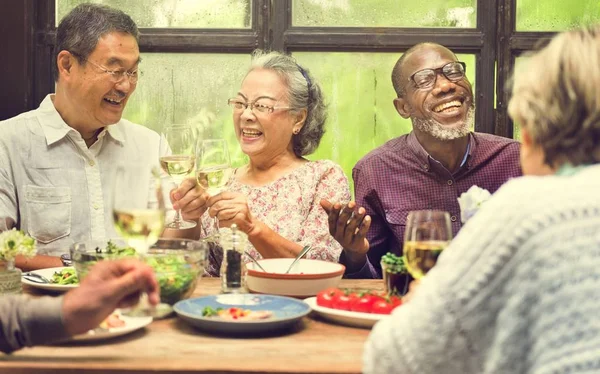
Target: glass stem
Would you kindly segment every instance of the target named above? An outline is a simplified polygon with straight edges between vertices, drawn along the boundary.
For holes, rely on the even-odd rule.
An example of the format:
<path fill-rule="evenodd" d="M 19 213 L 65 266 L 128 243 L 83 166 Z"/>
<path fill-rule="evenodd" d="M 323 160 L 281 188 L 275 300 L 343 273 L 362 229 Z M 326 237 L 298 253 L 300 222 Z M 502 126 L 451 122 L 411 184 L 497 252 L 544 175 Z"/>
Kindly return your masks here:
<path fill-rule="evenodd" d="M 175 210 L 175 214 L 173 222 L 177 224 L 180 224 L 182 220 L 181 221 L 180 209 L 176 209 L 178 210 Z"/>

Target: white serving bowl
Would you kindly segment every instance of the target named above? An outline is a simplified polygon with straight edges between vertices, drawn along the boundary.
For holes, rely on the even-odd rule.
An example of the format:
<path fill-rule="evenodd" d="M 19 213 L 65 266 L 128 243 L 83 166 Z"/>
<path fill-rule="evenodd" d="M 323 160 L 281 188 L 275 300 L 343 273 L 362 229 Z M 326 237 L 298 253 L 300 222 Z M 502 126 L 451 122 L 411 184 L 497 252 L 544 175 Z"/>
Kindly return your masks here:
<path fill-rule="evenodd" d="M 247 276 L 247 286 L 250 292 L 257 293 L 288 296 L 300 298 L 304 298 L 316 295 L 320 291 L 330 287 L 337 287 L 344 273 L 345 269 L 344 265 L 337 263 L 318 260 L 306 259 L 302 259 L 297 262 L 289 273 L 285 274 L 294 259 L 290 258 L 279 258 L 277 259 L 265 259 L 257 260 L 260 264 L 267 272 L 262 271 L 256 264 L 252 262 L 247 264 L 248 273 Z"/>

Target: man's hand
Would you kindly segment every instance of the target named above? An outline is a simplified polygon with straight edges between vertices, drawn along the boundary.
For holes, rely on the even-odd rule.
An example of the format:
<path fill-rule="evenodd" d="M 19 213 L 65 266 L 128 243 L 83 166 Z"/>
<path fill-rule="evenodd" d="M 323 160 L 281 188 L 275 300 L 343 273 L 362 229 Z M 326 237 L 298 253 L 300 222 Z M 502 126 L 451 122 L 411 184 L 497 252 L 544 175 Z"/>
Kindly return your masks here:
<path fill-rule="evenodd" d="M 63 322 L 67 331 L 72 335 L 80 334 L 96 327 L 117 308 L 130 307 L 138 303 L 140 292 L 147 292 L 150 304 L 155 305 L 159 303 L 159 287 L 152 268 L 136 259 L 125 259 L 117 261 L 101 261 L 94 265 L 78 287 L 65 294 L 62 306 Z"/>
<path fill-rule="evenodd" d="M 212 217 L 217 217 L 219 221 L 219 225 L 223 227 L 229 227 L 235 223 L 239 229 L 246 233 L 248 235 L 252 235 L 258 228 L 258 223 L 253 217 L 249 209 L 246 196 L 240 193 L 225 191 L 211 197 L 206 204 L 209 206 L 209 215 Z"/>
<path fill-rule="evenodd" d="M 195 178 L 186 178 L 179 186 L 171 191 L 170 195 L 171 201 L 175 210 L 180 209 L 183 219 L 197 221 L 204 213 L 208 207 L 207 202 L 209 195 L 202 187 L 197 184 Z"/>
<path fill-rule="evenodd" d="M 364 264 L 365 256 L 369 249 L 369 244 L 366 238 L 366 234 L 370 226 L 371 220 L 370 216 L 366 215 L 366 210 L 362 207 L 358 207 L 352 201 L 345 205 L 338 203 L 332 203 L 323 199 L 320 203 L 322 207 L 328 214 L 329 230 L 330 234 L 343 246 L 347 259 L 352 262 L 362 261 Z"/>

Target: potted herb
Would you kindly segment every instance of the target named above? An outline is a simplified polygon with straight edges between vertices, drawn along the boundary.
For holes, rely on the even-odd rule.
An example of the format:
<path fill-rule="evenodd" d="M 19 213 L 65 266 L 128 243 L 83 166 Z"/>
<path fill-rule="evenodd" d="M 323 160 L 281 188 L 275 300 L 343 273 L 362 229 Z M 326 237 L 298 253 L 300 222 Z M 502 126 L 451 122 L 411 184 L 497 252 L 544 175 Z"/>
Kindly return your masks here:
<path fill-rule="evenodd" d="M 381 264 L 385 289 L 388 295 L 398 295 L 403 296 L 408 292 L 408 288 L 411 278 L 406 268 L 404 256 L 398 256 L 390 252 L 381 257 Z"/>

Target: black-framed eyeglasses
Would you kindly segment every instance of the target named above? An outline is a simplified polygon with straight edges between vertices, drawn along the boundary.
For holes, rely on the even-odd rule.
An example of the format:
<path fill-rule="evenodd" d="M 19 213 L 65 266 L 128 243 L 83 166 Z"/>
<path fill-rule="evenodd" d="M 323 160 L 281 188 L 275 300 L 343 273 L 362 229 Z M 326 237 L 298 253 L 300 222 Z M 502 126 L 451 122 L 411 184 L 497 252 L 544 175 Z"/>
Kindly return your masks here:
<path fill-rule="evenodd" d="M 236 98 L 231 98 L 233 99 L 228 99 L 228 105 L 231 106 L 234 112 L 242 112 L 249 107 L 253 113 L 268 114 L 272 113 L 276 110 L 281 109 L 294 109 L 290 107 L 276 106 L 268 105 L 264 103 L 254 102 L 249 103 Z"/>
<path fill-rule="evenodd" d="M 77 54 L 71 52 L 71 54 L 83 59 L 85 61 L 90 63 L 99 69 L 108 76 L 111 81 L 116 84 L 122 82 L 126 76 L 131 84 L 136 84 L 138 81 L 140 73 L 138 68 L 132 71 L 120 70 L 111 70 L 102 65 L 96 63 L 88 59 L 84 58 Z"/>
<path fill-rule="evenodd" d="M 445 78 L 452 82 L 456 82 L 464 78 L 466 71 L 466 63 L 459 61 L 453 61 L 455 62 L 450 62 L 439 68 L 433 69 L 424 69 L 416 72 L 408 78 L 410 82 L 411 80 L 418 89 L 428 89 L 433 87 L 436 82 L 438 74 L 443 74 Z"/>

